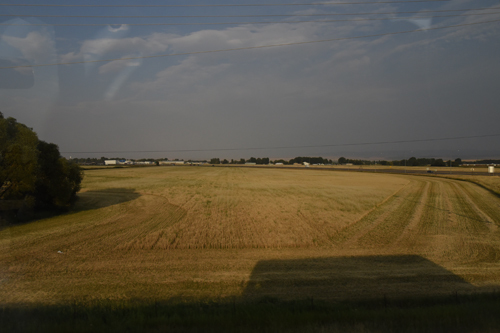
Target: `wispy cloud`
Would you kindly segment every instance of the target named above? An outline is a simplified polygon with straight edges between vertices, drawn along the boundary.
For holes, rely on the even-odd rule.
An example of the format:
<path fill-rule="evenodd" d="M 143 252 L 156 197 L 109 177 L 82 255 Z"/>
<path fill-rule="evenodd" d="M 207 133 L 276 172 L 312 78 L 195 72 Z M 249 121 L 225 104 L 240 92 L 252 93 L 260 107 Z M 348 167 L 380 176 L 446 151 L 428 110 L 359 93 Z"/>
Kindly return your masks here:
<path fill-rule="evenodd" d="M 41 63 L 54 62 L 56 55 L 54 41 L 49 34 L 42 31 L 31 31 L 24 37 L 18 37 L 6 35 L 2 35 L 1 39 L 11 46 L 15 48 L 21 52 L 23 57 L 34 64 Z"/>
<path fill-rule="evenodd" d="M 105 64 L 99 67 L 99 74 L 102 74 L 119 72 L 128 67 L 137 67 L 141 65 L 141 62 L 137 60 L 116 60 Z"/>

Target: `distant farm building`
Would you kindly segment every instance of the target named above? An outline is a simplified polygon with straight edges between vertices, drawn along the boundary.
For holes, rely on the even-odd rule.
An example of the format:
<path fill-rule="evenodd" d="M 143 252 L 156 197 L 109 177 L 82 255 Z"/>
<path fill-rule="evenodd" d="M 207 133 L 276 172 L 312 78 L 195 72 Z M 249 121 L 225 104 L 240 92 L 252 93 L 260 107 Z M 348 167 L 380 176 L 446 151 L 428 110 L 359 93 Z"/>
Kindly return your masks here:
<path fill-rule="evenodd" d="M 114 165 L 118 164 L 118 161 L 116 160 L 106 160 L 104 161 L 105 165 Z"/>
<path fill-rule="evenodd" d="M 186 163 L 183 161 L 160 161 L 159 164 L 162 165 L 183 165 Z"/>

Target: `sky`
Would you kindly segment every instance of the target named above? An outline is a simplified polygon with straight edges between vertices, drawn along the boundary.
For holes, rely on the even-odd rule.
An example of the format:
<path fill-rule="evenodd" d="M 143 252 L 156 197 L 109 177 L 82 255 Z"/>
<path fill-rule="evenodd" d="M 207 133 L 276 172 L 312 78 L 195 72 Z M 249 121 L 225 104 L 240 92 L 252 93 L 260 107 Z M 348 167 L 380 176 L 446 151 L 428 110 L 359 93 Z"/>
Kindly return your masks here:
<path fill-rule="evenodd" d="M 500 5 L 496 0 L 464 0 L 371 4 L 366 0 L 340 0 L 323 2 L 306 0 L 233 1 L 163 0 L 19 1 L 10 2 L 24 6 L 0 6 L 0 67 L 29 65 L 34 66 L 0 70 L 0 111 L 7 117 L 12 117 L 34 129 L 41 140 L 56 143 L 65 157 L 108 157 L 190 159 L 270 157 L 321 156 L 331 158 L 404 159 L 412 156 L 461 159 L 500 158 Z M 110 5 L 116 7 L 82 7 L 26 6 L 30 4 Z M 399 142 L 499 134 L 488 137 L 433 141 Z M 119 7 L 115 5 L 140 5 L 136 7 Z M 145 5 L 160 5 L 164 7 L 139 7 Z"/>

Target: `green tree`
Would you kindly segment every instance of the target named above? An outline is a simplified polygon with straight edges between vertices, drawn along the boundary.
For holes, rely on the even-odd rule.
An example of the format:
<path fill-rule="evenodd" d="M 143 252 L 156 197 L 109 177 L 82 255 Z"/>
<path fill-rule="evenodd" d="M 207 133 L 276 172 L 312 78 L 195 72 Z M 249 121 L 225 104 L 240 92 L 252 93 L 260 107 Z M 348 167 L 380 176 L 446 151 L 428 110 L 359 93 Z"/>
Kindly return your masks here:
<path fill-rule="evenodd" d="M 344 157 L 340 157 L 338 160 L 338 164 L 345 164 L 347 163 L 347 159 Z"/>
<path fill-rule="evenodd" d="M 57 145 L 38 140 L 36 133 L 31 129 L 12 118 L 5 119 L 0 112 L 0 200 L 22 200 L 30 206 L 52 208 L 66 207 L 73 201 L 80 188 L 83 174 L 79 166 L 74 163 L 70 163 L 60 155 Z"/>
<path fill-rule="evenodd" d="M 41 208 L 68 207 L 76 197 L 76 193 L 80 190 L 80 186 L 83 175 L 79 166 L 73 163 L 70 163 L 60 155 L 57 145 L 39 140 L 37 147 L 38 151 L 40 152 L 38 162 L 37 179 L 34 194 L 36 205 Z"/>
<path fill-rule="evenodd" d="M 278 160 L 274 160 L 273 162 L 274 164 L 279 163 L 283 163 L 285 165 L 289 164 L 289 161 L 283 160 L 284 159 L 280 159 Z"/>
<path fill-rule="evenodd" d="M 407 165 L 410 166 L 418 166 L 418 162 L 416 158 L 414 157 L 412 157 L 407 161 Z"/>
<path fill-rule="evenodd" d="M 436 159 L 432 164 L 432 166 L 446 166 L 446 163 L 441 159 Z"/>
<path fill-rule="evenodd" d="M 25 199 L 27 195 L 34 190 L 36 179 L 36 175 L 38 152 L 36 148 L 38 139 L 35 133 L 30 129 L 24 125 L 19 123 L 13 118 L 7 118 L 6 120 L 0 112 L 0 199 L 7 199 L 14 200 Z"/>

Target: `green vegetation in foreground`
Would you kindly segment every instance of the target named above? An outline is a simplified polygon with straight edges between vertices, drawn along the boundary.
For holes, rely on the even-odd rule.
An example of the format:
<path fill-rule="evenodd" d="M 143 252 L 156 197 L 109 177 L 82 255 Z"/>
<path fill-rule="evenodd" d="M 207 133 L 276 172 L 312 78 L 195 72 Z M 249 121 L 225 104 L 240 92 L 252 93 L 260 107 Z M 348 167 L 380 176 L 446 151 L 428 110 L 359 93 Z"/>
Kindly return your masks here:
<path fill-rule="evenodd" d="M 38 217 L 33 212 L 55 211 L 69 208 L 76 199 L 76 193 L 80 190 L 83 177 L 83 172 L 77 164 L 71 163 L 61 156 L 57 145 L 39 140 L 35 132 L 24 124 L 19 123 L 12 117 L 5 119 L 0 111 L 0 226 L 11 223 L 24 222 Z"/>
<path fill-rule="evenodd" d="M 240 302 L 233 300 L 188 303 L 140 301 L 94 301 L 51 306 L 5 306 L 0 309 L 0 320 L 3 332 L 161 332 L 167 331 L 184 332 L 218 332 L 223 331 L 258 332 L 346 332 L 495 332 L 500 326 L 500 292 L 486 294 L 464 295 L 455 294 L 444 297 L 393 300 L 383 299 L 360 302 L 331 303 L 312 299 L 285 301 L 267 297 L 251 302 Z"/>

